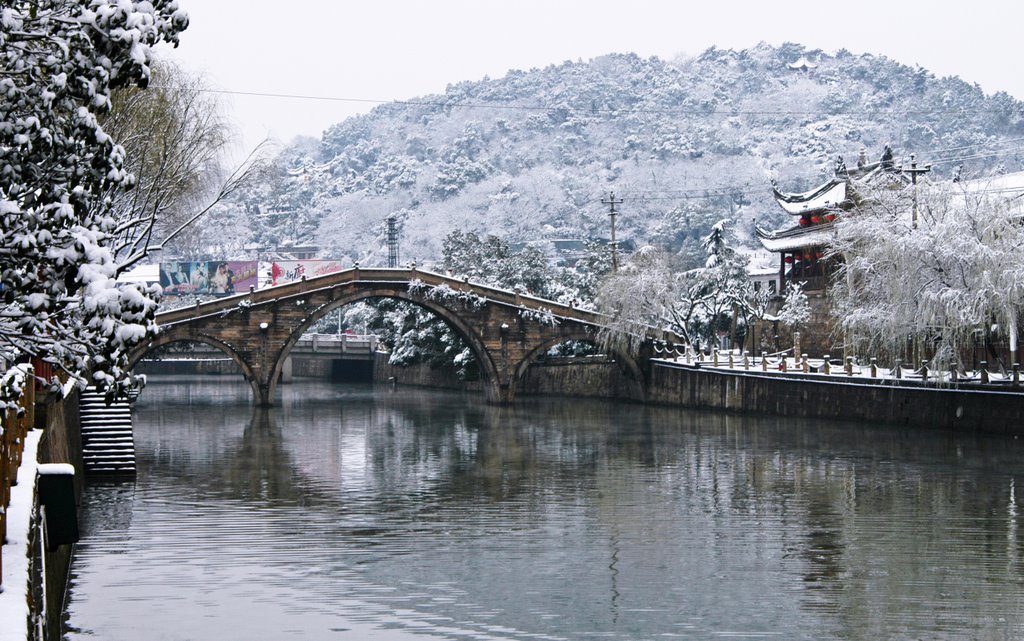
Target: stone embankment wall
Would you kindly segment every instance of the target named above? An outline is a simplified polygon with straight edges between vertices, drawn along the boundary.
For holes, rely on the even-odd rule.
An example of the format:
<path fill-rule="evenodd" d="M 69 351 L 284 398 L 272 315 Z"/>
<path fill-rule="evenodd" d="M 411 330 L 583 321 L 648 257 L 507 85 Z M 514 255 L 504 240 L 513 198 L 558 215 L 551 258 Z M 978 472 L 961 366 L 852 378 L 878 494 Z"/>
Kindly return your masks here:
<path fill-rule="evenodd" d="M 178 359 L 144 360 L 139 362 L 135 368 L 135 372 L 150 375 L 240 375 L 241 371 L 238 365 L 232 360 L 228 358 L 213 358 L 209 359 Z M 291 376 L 300 377 L 331 378 L 334 360 L 327 358 L 304 358 L 300 356 L 290 357 Z"/>
<path fill-rule="evenodd" d="M 452 368 L 433 368 L 428 364 L 418 364 L 404 367 L 391 365 L 387 362 L 390 354 L 378 352 L 375 356 L 373 379 L 376 384 L 394 384 L 477 392 L 483 392 L 483 385 L 481 381 L 468 381 L 460 380 L 456 371 Z"/>
<path fill-rule="evenodd" d="M 151 360 L 142 360 L 134 368 L 135 373 L 151 375 L 210 375 L 241 374 L 241 370 L 237 364 L 229 358 L 212 358 L 208 359 L 178 360 L 173 359 Z"/>
<path fill-rule="evenodd" d="M 629 383 L 619 366 L 612 359 L 602 358 L 565 358 L 551 359 L 531 364 L 524 374 L 517 391 L 517 395 L 546 395 L 588 397 L 596 397 L 622 400 L 633 399 Z"/>
<path fill-rule="evenodd" d="M 652 366 L 647 399 L 652 402 L 690 407 L 792 417 L 843 419 L 959 430 L 996 432 L 1024 434 L 1024 392 L 939 388 L 906 382 L 860 383 L 836 377 L 832 379 L 804 378 L 799 374 L 760 374 L 752 372 L 734 372 L 656 362 Z"/>
<path fill-rule="evenodd" d="M 31 598 L 30 605 L 33 615 L 41 615 L 46 624 L 42 639 L 55 641 L 62 638 L 62 621 L 73 550 L 73 545 L 65 544 L 50 549 L 45 546 L 40 520 L 33 517 L 30 544 L 30 568 Z M 75 497 L 76 503 L 80 500 L 84 479 L 78 395 L 77 390 L 73 390 L 63 397 L 58 394 L 48 394 L 37 405 L 37 428 L 44 429 L 37 453 L 38 463 L 67 463 L 75 467 Z"/>

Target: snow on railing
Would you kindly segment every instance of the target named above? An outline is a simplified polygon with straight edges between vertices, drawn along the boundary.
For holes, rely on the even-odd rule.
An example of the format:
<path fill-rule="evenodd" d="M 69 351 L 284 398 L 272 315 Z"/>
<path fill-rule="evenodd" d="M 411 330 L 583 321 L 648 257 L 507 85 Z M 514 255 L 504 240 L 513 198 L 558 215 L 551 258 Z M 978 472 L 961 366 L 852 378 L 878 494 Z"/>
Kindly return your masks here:
<path fill-rule="evenodd" d="M 797 357 L 791 355 L 792 349 L 774 353 L 763 352 L 757 357 L 744 350 L 712 350 L 709 354 L 690 345 L 655 344 L 653 350 L 656 359 L 693 366 L 734 371 L 788 374 L 806 374 L 810 377 L 819 376 L 861 382 L 905 381 L 940 386 L 967 385 L 990 385 L 997 387 L 1021 388 L 1020 364 L 1013 364 L 1009 369 L 989 370 L 987 362 L 982 361 L 978 369 L 966 370 L 958 367 L 947 370 L 938 370 L 930 367 L 928 361 L 923 361 L 918 369 L 909 368 L 897 361 L 890 367 L 879 366 L 876 358 L 858 360 L 851 356 L 845 359 L 835 358 L 826 355 L 822 358 L 809 358 L 805 353 Z"/>
<path fill-rule="evenodd" d="M 560 324 L 559 318 L 549 308 L 541 307 L 537 309 L 523 308 L 519 309 L 519 316 L 527 320 L 533 320 L 538 322 L 543 325 L 554 327 Z"/>
<path fill-rule="evenodd" d="M 487 303 L 487 298 L 470 291 L 454 289 L 445 283 L 431 286 L 418 279 L 414 279 L 409 282 L 408 289 L 409 294 L 421 296 L 426 299 L 440 302 L 459 303 L 468 309 L 477 310 Z"/>
<path fill-rule="evenodd" d="M 29 430 L 34 425 L 35 386 L 32 381 L 33 373 L 31 365 L 19 365 L 10 369 L 0 382 L 0 384 L 16 393 L 18 400 L 6 407 L 0 408 L 0 463 L 0 543 L 6 540 L 7 535 L 8 511 L 11 495 L 11 488 L 15 481 L 21 464 L 25 440 Z M 3 579 L 3 547 L 0 545 L 0 585 Z"/>

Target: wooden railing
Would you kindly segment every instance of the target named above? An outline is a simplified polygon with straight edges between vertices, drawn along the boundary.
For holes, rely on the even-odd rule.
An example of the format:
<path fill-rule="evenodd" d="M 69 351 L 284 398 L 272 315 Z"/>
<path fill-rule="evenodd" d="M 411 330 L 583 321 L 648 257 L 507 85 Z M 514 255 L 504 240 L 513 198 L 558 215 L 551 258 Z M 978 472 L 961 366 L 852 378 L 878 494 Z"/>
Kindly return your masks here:
<path fill-rule="evenodd" d="M 2 415 L 2 434 L 0 434 L 0 542 L 6 540 L 7 528 L 7 514 L 11 493 L 11 487 L 16 484 L 18 471 L 22 461 L 22 454 L 26 436 L 34 423 L 35 385 L 31 378 L 31 371 L 29 371 L 19 403 L 19 410 L 10 410 Z M 3 575 L 3 549 L 0 545 L 0 582 Z"/>

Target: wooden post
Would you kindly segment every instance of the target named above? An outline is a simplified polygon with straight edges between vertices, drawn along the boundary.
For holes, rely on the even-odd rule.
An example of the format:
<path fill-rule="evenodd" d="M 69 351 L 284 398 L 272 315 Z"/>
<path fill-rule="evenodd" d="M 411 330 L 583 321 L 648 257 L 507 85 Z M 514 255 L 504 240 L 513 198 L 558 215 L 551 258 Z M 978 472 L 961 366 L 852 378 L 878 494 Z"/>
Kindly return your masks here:
<path fill-rule="evenodd" d="M 925 382 L 928 380 L 928 360 L 921 360 L 921 369 L 922 381 Z"/>
<path fill-rule="evenodd" d="M 1020 365 L 1017 363 L 1013 363 L 1012 368 L 1012 384 L 1014 387 L 1018 387 L 1020 383 Z"/>
<path fill-rule="evenodd" d="M 983 385 L 989 383 L 990 379 L 989 373 L 987 367 L 987 361 L 980 361 L 980 381 Z"/>
<path fill-rule="evenodd" d="M 873 357 L 870 360 L 870 378 L 877 378 L 877 359 Z"/>

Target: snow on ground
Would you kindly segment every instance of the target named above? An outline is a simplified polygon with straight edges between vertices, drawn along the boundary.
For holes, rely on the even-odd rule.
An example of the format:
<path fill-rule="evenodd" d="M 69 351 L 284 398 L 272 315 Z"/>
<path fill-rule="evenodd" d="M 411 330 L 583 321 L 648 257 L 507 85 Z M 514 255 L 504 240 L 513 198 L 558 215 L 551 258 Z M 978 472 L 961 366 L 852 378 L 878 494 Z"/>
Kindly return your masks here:
<path fill-rule="evenodd" d="M 17 484 L 11 488 L 11 498 L 7 513 L 7 542 L 3 546 L 3 574 L 0 595 L 0 641 L 25 641 L 27 632 L 28 602 L 28 551 L 29 529 L 34 498 L 35 478 L 38 470 L 37 457 L 37 447 L 43 430 L 32 430 L 26 436 L 22 463 L 17 473 Z"/>

